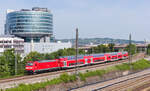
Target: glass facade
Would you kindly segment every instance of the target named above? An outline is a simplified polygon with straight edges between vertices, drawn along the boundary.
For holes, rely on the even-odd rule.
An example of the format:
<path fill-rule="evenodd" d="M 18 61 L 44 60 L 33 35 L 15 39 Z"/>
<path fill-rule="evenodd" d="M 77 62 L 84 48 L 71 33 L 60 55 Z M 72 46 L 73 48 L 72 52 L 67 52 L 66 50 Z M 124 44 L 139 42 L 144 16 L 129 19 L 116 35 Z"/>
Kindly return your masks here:
<path fill-rule="evenodd" d="M 15 33 L 15 34 L 19 32 L 37 32 L 52 33 L 52 27 L 53 29 L 52 20 L 52 14 L 51 14 L 48 12 L 31 11 L 15 11 L 17 12 L 8 13 L 7 18 L 6 25 L 7 23 L 7 29 L 6 33 L 8 34 L 12 34 Z"/>
<path fill-rule="evenodd" d="M 16 11 L 8 13 L 6 18 L 5 33 L 5 34 L 14 35 L 18 35 L 24 37 L 26 37 L 25 40 L 30 40 L 30 38 L 28 38 L 27 39 L 27 35 L 23 36 L 23 34 L 30 34 L 30 35 L 35 33 L 35 36 L 37 37 L 33 38 L 37 41 L 39 41 L 39 35 L 36 36 L 36 34 L 52 34 L 53 32 L 52 33 L 53 27 L 53 21 L 52 17 L 53 17 L 51 13 L 50 12 L 40 11 L 35 11 L 32 10 L 28 11 Z"/>

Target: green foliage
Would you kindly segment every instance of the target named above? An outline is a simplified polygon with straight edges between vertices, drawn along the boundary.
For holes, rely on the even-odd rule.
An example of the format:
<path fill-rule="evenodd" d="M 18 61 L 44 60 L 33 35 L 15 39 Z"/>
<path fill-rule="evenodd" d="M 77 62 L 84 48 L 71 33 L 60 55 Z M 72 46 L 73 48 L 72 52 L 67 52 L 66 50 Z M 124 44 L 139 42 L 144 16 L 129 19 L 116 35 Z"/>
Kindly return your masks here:
<path fill-rule="evenodd" d="M 31 52 L 24 58 L 24 62 L 32 61 L 36 61 L 44 59 L 43 58 L 42 54 L 39 53 L 35 51 L 36 52 Z"/>
<path fill-rule="evenodd" d="M 100 53 L 113 52 L 114 50 L 114 44 L 110 44 L 107 46 L 102 44 L 100 45 L 96 46 L 98 47 L 92 47 L 89 51 L 88 49 L 88 54 L 93 53 Z"/>
<path fill-rule="evenodd" d="M 128 63 L 124 63 L 120 65 L 117 65 L 115 66 L 117 70 L 123 71 L 126 70 L 130 70 L 130 65 Z"/>
<path fill-rule="evenodd" d="M 149 68 L 150 66 L 150 61 L 143 59 L 140 60 L 132 64 L 133 68 L 133 70 L 142 70 L 146 68 Z"/>
<path fill-rule="evenodd" d="M 147 49 L 147 54 L 150 55 L 150 44 L 148 44 Z"/>
<path fill-rule="evenodd" d="M 76 80 L 76 76 L 74 75 L 69 75 L 66 73 L 63 74 L 59 76 L 61 77 L 53 79 L 49 81 L 49 80 L 45 82 L 38 83 L 26 85 L 24 84 L 20 84 L 18 87 L 14 88 L 9 88 L 5 90 L 7 91 L 32 91 L 37 90 L 41 88 L 43 88 L 49 85 L 51 85 L 58 84 L 63 82 L 67 83 L 68 82 L 72 82 Z"/>
<path fill-rule="evenodd" d="M 6 76 L 6 77 L 10 75 L 10 71 L 9 73 L 10 68 L 8 64 L 8 62 L 5 58 L 4 56 L 0 56 L 0 78 L 2 78 Z"/>
<path fill-rule="evenodd" d="M 68 82 L 72 82 L 76 80 L 76 76 L 74 75 L 68 75 L 67 73 L 63 73 L 65 74 L 60 75 L 60 80 L 61 80 L 66 83 Z"/>
<path fill-rule="evenodd" d="M 130 65 L 129 63 L 125 63 L 120 65 L 115 66 L 117 70 L 123 71 L 128 70 L 130 70 L 132 65 L 132 71 L 133 70 L 142 70 L 146 68 L 149 68 L 150 66 L 150 61 L 143 59 L 140 60 L 135 62 L 131 64 L 131 66 Z"/>
<path fill-rule="evenodd" d="M 85 81 L 87 77 L 97 76 L 101 76 L 100 77 L 107 72 L 104 70 L 97 70 L 95 71 L 91 71 L 84 73 L 79 73 L 79 76 L 82 81 Z"/>
<path fill-rule="evenodd" d="M 110 43 L 109 45 L 108 43 L 108 47 L 112 53 L 113 51 L 114 53 L 114 48 L 115 44 L 114 43 Z"/>
<path fill-rule="evenodd" d="M 9 50 L 5 50 L 4 52 L 0 57 L 0 78 L 8 77 L 11 76 L 15 75 L 15 59 L 19 65 L 21 62 L 21 58 L 19 54 L 15 54 L 14 51 L 14 49 L 7 49 Z"/>
<path fill-rule="evenodd" d="M 106 70 L 106 74 L 107 73 L 111 72 L 116 71 L 118 70 L 116 66 L 113 66 L 106 68 L 105 72 Z"/>
<path fill-rule="evenodd" d="M 135 54 L 137 50 L 136 45 L 135 44 L 131 44 L 131 45 L 129 45 L 124 49 L 130 54 L 130 47 L 131 46 L 131 55 Z"/>

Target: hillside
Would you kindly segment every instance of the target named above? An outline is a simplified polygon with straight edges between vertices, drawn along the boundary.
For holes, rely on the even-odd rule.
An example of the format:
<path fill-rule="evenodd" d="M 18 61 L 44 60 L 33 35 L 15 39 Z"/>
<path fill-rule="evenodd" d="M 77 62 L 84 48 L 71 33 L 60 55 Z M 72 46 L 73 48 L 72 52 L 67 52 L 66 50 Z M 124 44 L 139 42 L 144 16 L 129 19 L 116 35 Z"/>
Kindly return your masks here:
<path fill-rule="evenodd" d="M 120 39 L 106 38 L 80 38 L 79 41 L 79 45 L 86 45 L 91 43 L 96 44 L 101 44 L 110 43 L 121 44 L 125 44 L 129 43 L 129 40 L 124 39 Z M 75 44 L 75 39 L 57 39 L 57 41 L 68 42 L 69 41 L 73 44 Z M 132 40 L 132 43 L 144 43 L 144 41 L 136 41 Z"/>

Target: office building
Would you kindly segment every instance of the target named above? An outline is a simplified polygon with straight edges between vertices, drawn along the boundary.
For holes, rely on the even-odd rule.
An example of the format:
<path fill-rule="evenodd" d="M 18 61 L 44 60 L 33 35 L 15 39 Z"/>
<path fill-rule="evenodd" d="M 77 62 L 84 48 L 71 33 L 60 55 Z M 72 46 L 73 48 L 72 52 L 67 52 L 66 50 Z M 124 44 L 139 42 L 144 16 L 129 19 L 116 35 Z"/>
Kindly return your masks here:
<path fill-rule="evenodd" d="M 15 49 L 15 53 L 22 54 L 24 54 L 24 40 L 20 38 L 18 38 L 14 36 L 6 36 L 2 35 L 4 36 L 0 36 L 0 53 L 3 53 L 5 50 L 14 48 Z"/>
<path fill-rule="evenodd" d="M 20 38 L 24 39 L 24 54 L 26 55 L 32 51 L 36 51 L 40 53 L 50 53 L 56 51 L 60 49 L 68 48 L 72 47 L 72 44 L 70 43 L 60 43 L 54 42 L 53 29 L 53 16 L 51 12 L 46 8 L 43 8 L 35 7 L 30 10 L 31 9 L 22 9 L 18 11 L 14 10 L 7 10 L 7 13 L 5 27 L 5 35 L 13 35 Z"/>
<path fill-rule="evenodd" d="M 32 39 L 35 42 L 52 42 L 53 40 L 53 16 L 51 12 L 46 8 L 43 8 L 35 7 L 33 8 L 31 9 L 33 10 L 27 9 L 22 9 L 18 11 L 12 10 L 7 10 L 6 22 L 5 27 L 5 35 L 15 35 L 15 36 L 23 38 L 25 42 L 31 42 Z"/>

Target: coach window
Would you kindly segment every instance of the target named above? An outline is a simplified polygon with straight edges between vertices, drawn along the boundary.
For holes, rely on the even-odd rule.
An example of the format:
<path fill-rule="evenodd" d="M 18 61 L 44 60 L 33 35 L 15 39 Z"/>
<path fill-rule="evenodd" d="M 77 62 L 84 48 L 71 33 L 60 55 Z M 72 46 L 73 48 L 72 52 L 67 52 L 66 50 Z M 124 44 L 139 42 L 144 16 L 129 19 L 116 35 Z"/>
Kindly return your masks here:
<path fill-rule="evenodd" d="M 121 57 L 121 55 L 118 56 Z"/>

